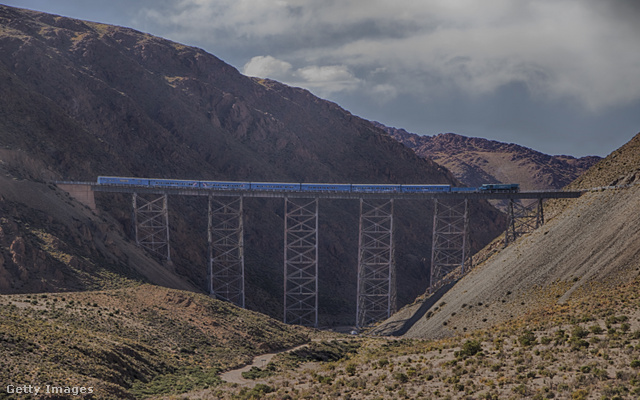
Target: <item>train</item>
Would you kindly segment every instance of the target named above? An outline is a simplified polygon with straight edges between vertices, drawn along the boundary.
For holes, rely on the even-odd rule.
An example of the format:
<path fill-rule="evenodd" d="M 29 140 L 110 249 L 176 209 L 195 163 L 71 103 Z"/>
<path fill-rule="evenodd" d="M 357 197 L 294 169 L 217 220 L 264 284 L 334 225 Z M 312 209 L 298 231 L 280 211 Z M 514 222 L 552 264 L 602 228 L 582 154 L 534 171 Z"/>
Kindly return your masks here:
<path fill-rule="evenodd" d="M 403 193 L 464 192 L 488 192 L 492 193 L 509 192 L 520 192 L 519 184 L 484 184 L 479 187 L 456 187 L 446 184 L 349 184 L 315 183 L 253 182 L 219 181 L 193 180 L 184 180 L 99 176 L 96 182 L 100 185 L 159 187 L 193 189 L 236 191 L 268 191 L 291 192 L 321 192 L 374 193 Z"/>

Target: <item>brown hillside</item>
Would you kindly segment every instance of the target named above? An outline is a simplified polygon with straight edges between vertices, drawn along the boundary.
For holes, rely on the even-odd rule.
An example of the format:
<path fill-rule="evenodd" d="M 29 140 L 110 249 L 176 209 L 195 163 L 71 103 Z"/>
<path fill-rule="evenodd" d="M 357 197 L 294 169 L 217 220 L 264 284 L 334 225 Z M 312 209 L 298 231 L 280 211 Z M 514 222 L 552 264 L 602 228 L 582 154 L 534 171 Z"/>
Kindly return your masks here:
<path fill-rule="evenodd" d="M 452 172 L 464 184 L 472 187 L 487 183 L 520 183 L 521 187 L 528 190 L 560 189 L 573 181 L 602 158 L 595 156 L 577 158 L 563 155 L 557 156 L 550 156 L 516 144 L 511 144 L 479 138 L 467 137 L 451 133 L 441 134 L 433 136 L 423 136 L 409 133 L 401 129 L 391 128 L 376 124 L 386 131 L 389 135 L 413 150 L 422 157 L 432 159 Z"/>
<path fill-rule="evenodd" d="M 190 390 L 216 386 L 221 383 L 218 375 L 220 371 L 248 363 L 254 355 L 291 347 L 309 340 L 310 330 L 281 323 L 259 313 L 244 310 L 201 294 L 146 285 L 138 285 L 130 288 L 102 291 L 29 295 L 6 295 L 0 297 L 0 349 L 3 355 L 0 377 L 4 382 L 41 387 L 43 393 L 47 384 L 58 387 L 92 388 L 93 396 L 77 398 L 124 399 L 145 398 L 153 395 L 179 393 Z M 70 394 L 66 396 L 37 396 L 32 398 L 76 398 Z"/>
<path fill-rule="evenodd" d="M 232 67 L 206 52 L 125 28 L 75 20 L 64 17 L 0 6 L 0 157 L 11 179 L 41 182 L 53 179 L 94 180 L 100 175 L 260 181 L 398 183 L 456 183 L 455 179 L 448 171 L 429 160 L 423 160 L 370 123 L 301 89 L 288 87 L 277 82 L 245 77 Z M 352 323 L 355 311 L 358 211 L 356 202 L 323 201 L 320 206 L 320 311 L 326 323 Z M 282 311 L 282 200 L 245 200 L 247 306 L 280 318 Z M 203 199 L 170 198 L 172 264 L 164 267 L 180 280 L 174 286 L 206 289 L 206 204 Z M 398 204 L 396 226 L 399 305 L 410 301 L 428 286 L 431 224 L 430 205 Z M 5 292 L 79 288 L 50 281 L 49 273 L 40 278 L 39 269 L 57 270 L 50 258 L 32 260 L 21 267 L 10 254 L 15 235 L 2 247 L 5 269 Z M 479 249 L 501 231 L 505 219 L 485 202 L 474 205 L 474 248 Z M 128 196 L 103 194 L 97 197 L 99 212 L 117 220 L 117 232 L 131 232 L 131 200 Z M 63 233 L 50 231 L 61 223 L 54 214 L 33 215 L 18 193 L 7 219 L 37 221 L 44 233 L 57 237 Z M 97 252 L 80 252 L 93 263 L 112 271 L 112 267 L 93 258 Z M 139 261 L 128 259 L 127 268 L 139 271 Z M 108 253 L 120 251 L 118 245 L 112 245 L 100 257 L 110 258 Z M 79 236 L 83 222 L 67 234 Z M 67 277 L 64 282 L 75 282 L 76 278 Z"/>
<path fill-rule="evenodd" d="M 479 266 L 456 284 L 425 312 L 423 317 L 407 330 L 406 337 L 429 338 L 451 336 L 464 331 L 485 328 L 535 312 L 539 312 L 545 307 L 595 294 L 601 295 L 622 283 L 631 281 L 639 275 L 640 267 L 640 186 L 634 185 L 627 188 L 588 192 L 576 200 L 566 200 L 555 209 L 562 211 L 536 231 L 523 237 Z M 637 150 L 638 135 L 634 139 L 588 171 L 576 185 L 604 185 L 613 183 L 621 176 L 631 182 L 640 169 L 640 154 Z M 391 332 L 420 309 L 421 302 L 404 310 L 393 318 L 394 322 L 383 327 L 379 332 Z"/>

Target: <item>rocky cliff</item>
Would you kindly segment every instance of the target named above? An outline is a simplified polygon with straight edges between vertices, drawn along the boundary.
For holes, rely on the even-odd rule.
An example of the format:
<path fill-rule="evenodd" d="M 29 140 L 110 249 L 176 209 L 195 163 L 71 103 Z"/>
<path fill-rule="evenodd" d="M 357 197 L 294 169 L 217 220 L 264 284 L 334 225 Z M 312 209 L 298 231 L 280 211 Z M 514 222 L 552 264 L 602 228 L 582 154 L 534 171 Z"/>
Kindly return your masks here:
<path fill-rule="evenodd" d="M 13 8 L 0 5 L 0 157 L 6 185 L 1 186 L 2 225 L 0 274 L 3 293 L 48 290 L 73 290 L 103 287 L 123 276 L 181 288 L 206 289 L 206 203 L 201 199 L 171 197 L 170 203 L 172 262 L 167 265 L 131 247 L 131 199 L 124 195 L 102 194 L 97 197 L 98 214 L 74 215 L 69 210 L 80 206 L 46 183 L 52 180 L 95 180 L 98 175 L 259 181 L 397 183 L 456 183 L 455 177 L 441 166 L 421 158 L 370 123 L 302 89 L 289 87 L 273 81 L 249 78 L 207 52 L 128 29 Z M 358 206 L 355 202 L 323 201 L 320 205 L 320 311 L 325 323 L 351 323 L 355 312 Z M 247 306 L 280 318 L 282 311 L 282 201 L 249 199 L 245 202 Z M 428 286 L 431 224 L 430 204 L 403 204 L 396 205 L 398 289 L 400 305 L 411 300 Z M 505 219 L 485 202 L 473 204 L 473 245 L 479 249 L 501 231 Z M 32 195 L 57 200 L 41 204 L 36 213 L 26 197 Z"/>

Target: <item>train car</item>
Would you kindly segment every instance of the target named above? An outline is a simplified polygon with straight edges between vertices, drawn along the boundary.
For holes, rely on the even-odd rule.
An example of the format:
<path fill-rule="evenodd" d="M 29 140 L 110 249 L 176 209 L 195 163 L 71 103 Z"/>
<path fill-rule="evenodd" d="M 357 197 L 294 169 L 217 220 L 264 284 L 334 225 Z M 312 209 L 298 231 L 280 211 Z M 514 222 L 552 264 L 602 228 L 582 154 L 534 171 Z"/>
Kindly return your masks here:
<path fill-rule="evenodd" d="M 477 190 L 481 191 L 494 193 L 503 192 L 519 192 L 519 184 L 484 184 Z"/>
<path fill-rule="evenodd" d="M 261 182 L 250 182 L 250 190 L 261 191 L 300 191 L 300 183 L 283 183 Z"/>
<path fill-rule="evenodd" d="M 238 182 L 216 181 L 200 181 L 199 186 L 204 189 L 219 190 L 249 190 L 251 185 L 247 182 Z"/>
<path fill-rule="evenodd" d="M 170 187 L 187 188 L 191 189 L 200 187 L 199 181 L 187 180 L 182 180 L 160 179 L 149 179 L 149 186 L 154 187 Z"/>
<path fill-rule="evenodd" d="M 452 189 L 450 185 L 430 184 L 432 185 L 402 185 L 401 187 L 403 193 L 420 193 L 441 192 L 448 192 Z"/>
<path fill-rule="evenodd" d="M 451 190 L 451 192 L 474 192 L 478 191 L 478 188 L 474 187 L 452 187 Z"/>
<path fill-rule="evenodd" d="M 101 185 L 126 185 L 145 186 L 149 186 L 149 180 L 144 178 L 117 177 L 99 176 L 96 182 Z"/>
<path fill-rule="evenodd" d="M 374 184 L 354 184 L 350 186 L 352 192 L 368 193 L 397 193 L 402 191 L 401 185 Z"/>
<path fill-rule="evenodd" d="M 304 192 L 351 192 L 351 184 L 332 184 L 310 183 L 302 183 L 300 186 L 300 190 Z"/>

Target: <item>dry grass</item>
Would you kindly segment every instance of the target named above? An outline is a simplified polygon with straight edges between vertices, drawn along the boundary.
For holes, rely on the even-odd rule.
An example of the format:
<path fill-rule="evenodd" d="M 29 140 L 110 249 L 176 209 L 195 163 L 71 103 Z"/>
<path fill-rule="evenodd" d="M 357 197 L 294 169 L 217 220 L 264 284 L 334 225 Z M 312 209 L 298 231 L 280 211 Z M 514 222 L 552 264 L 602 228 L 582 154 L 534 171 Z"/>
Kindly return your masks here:
<path fill-rule="evenodd" d="M 235 385 L 226 385 L 186 396 L 192 399 L 336 399 L 518 399 L 522 398 L 543 399 L 626 399 L 640 397 L 640 311 L 639 280 L 618 286 L 615 291 L 593 289 L 588 296 L 578 296 L 568 303 L 545 308 L 491 329 L 437 341 L 402 339 L 358 338 L 359 350 L 336 361 L 307 363 L 300 367 L 278 372 L 260 380 L 260 385 L 252 389 Z"/>
<path fill-rule="evenodd" d="M 0 381 L 21 384 L 93 387 L 95 398 L 133 398 L 162 393 L 176 393 L 213 386 L 219 383 L 218 372 L 246 363 L 255 355 L 293 346 L 307 341 L 310 330 L 285 325 L 263 315 L 238 308 L 203 295 L 146 285 L 140 285 L 135 287 L 108 291 L 53 294 L 0 296 L 0 350 L 4 357 L 0 365 Z"/>

